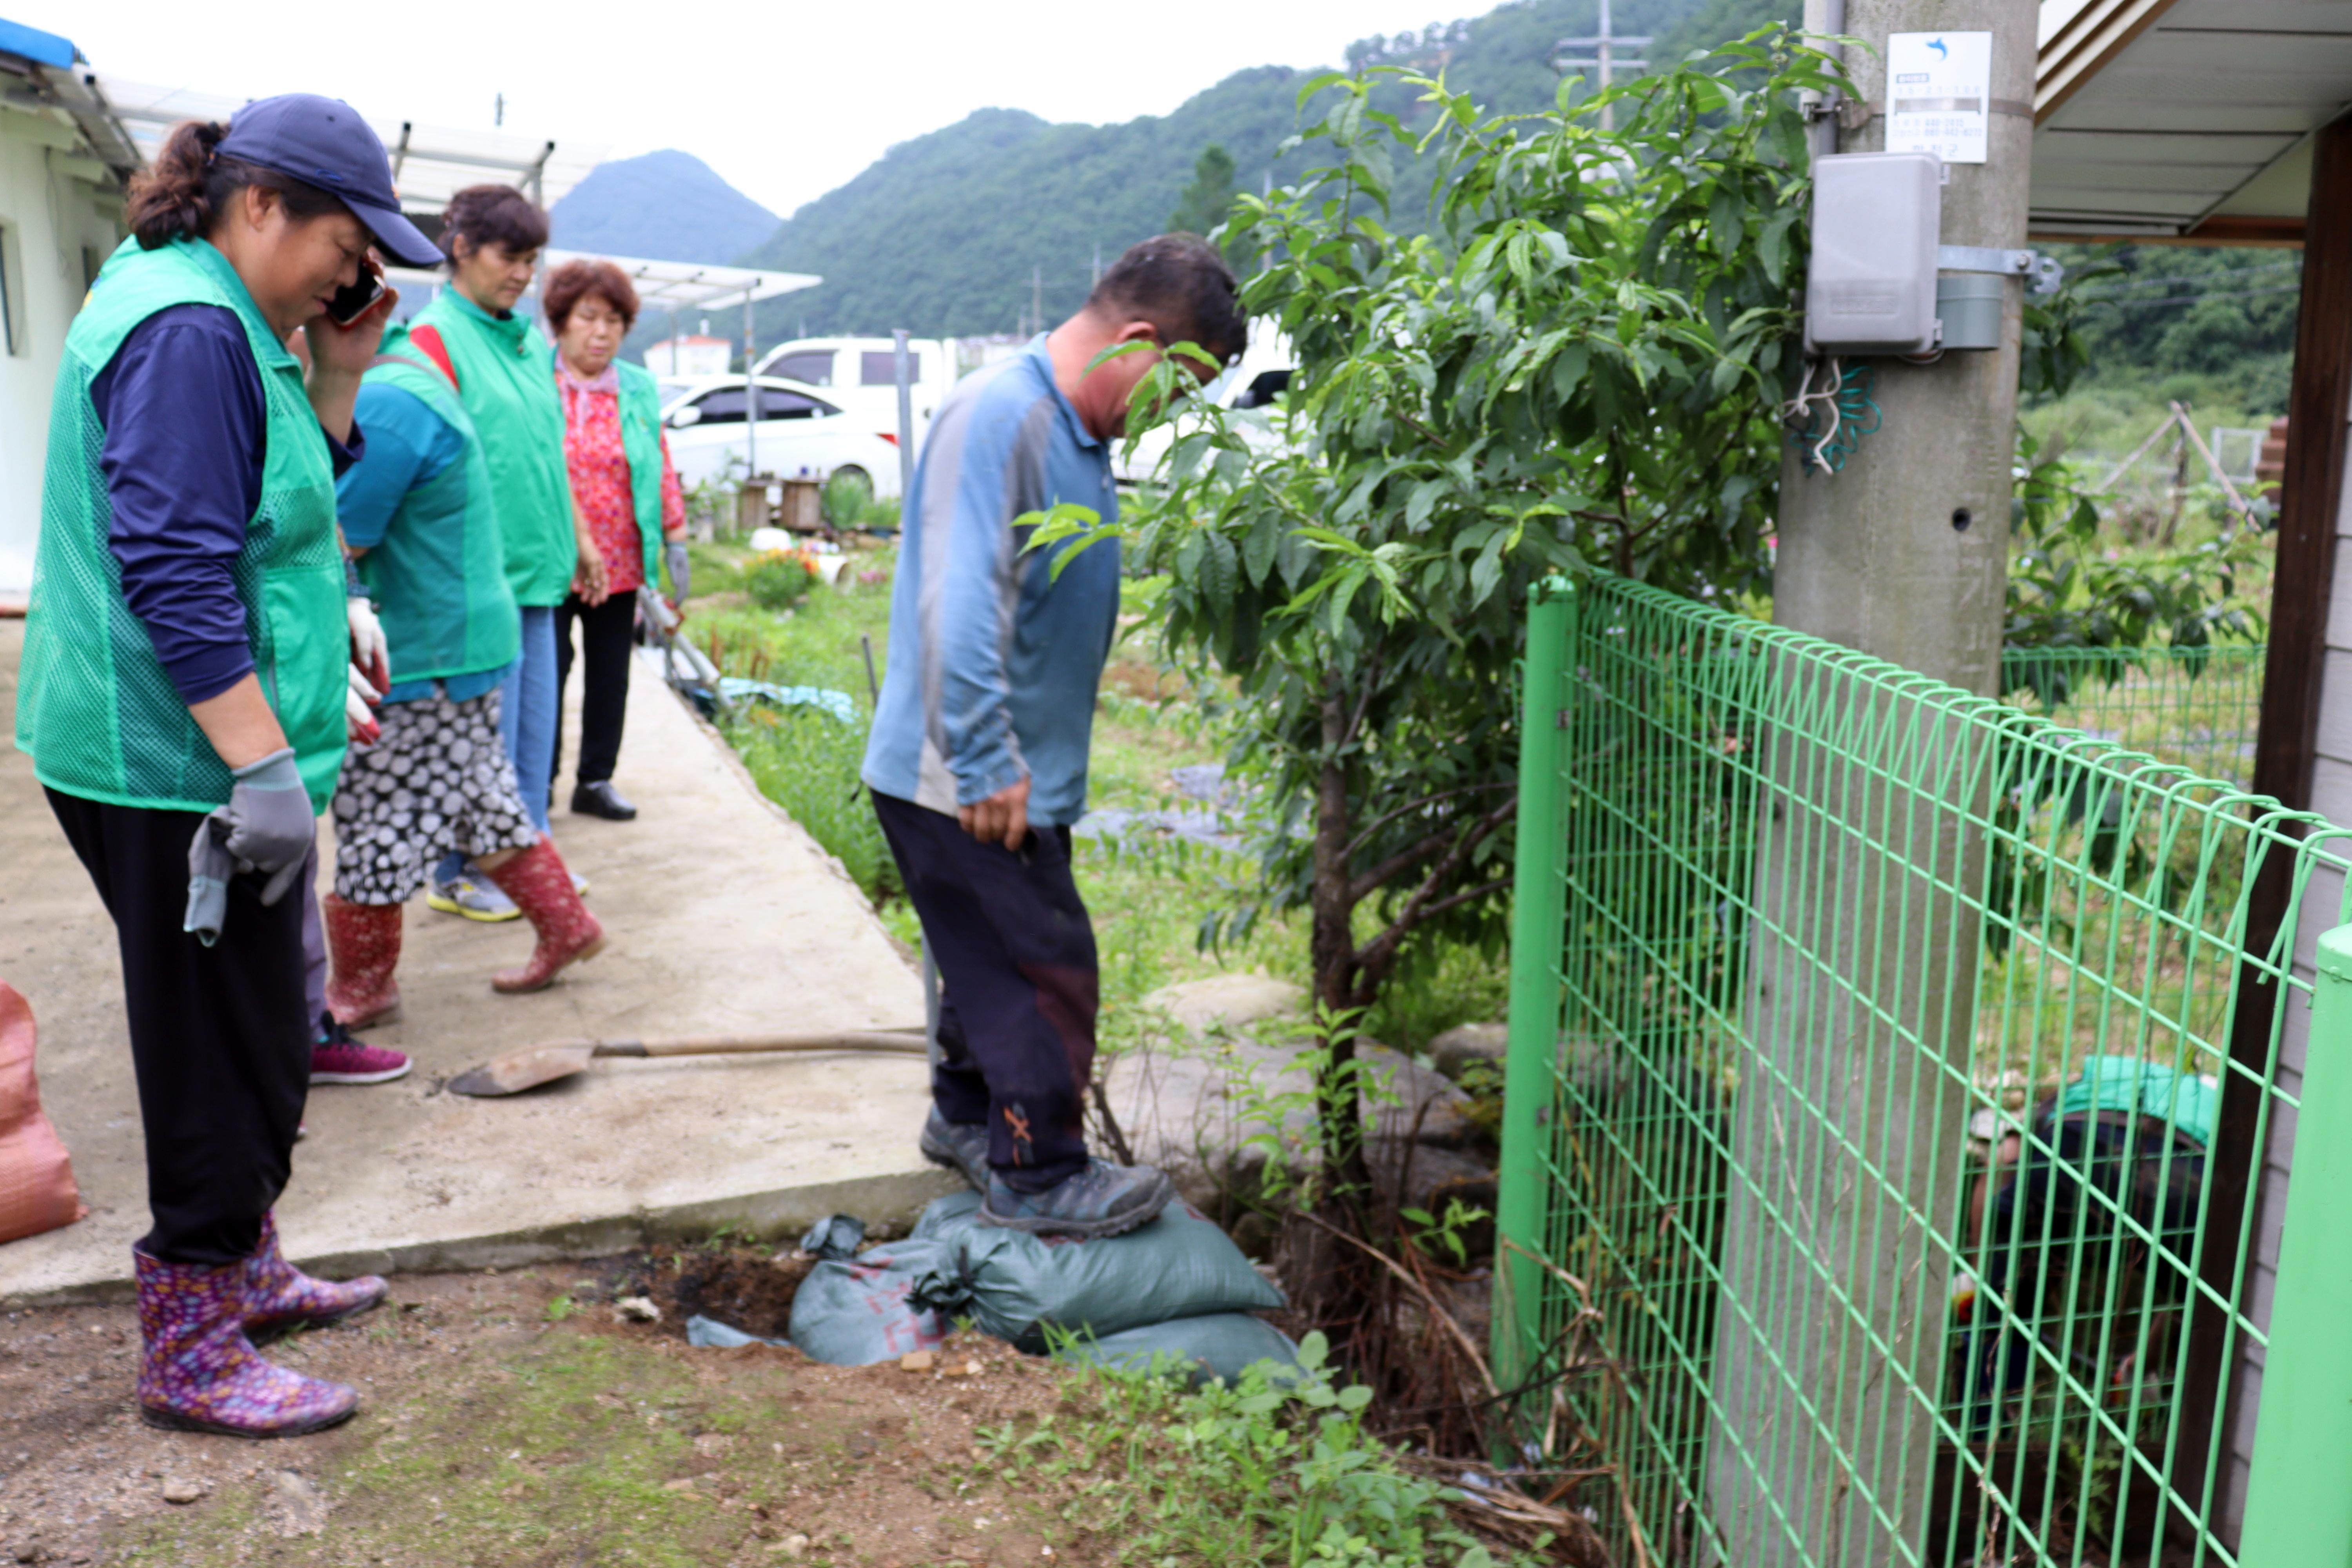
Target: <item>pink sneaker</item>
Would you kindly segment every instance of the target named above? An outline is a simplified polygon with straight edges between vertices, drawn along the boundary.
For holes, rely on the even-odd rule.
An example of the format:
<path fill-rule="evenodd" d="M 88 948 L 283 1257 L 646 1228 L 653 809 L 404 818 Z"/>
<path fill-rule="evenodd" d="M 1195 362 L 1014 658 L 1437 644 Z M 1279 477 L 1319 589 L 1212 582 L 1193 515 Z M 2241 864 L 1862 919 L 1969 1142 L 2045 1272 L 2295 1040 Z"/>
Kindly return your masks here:
<path fill-rule="evenodd" d="M 326 1037 L 314 1045 L 310 1082 L 313 1084 L 374 1084 L 399 1079 L 411 1071 L 412 1059 L 403 1053 L 358 1042 L 346 1026 L 330 1017 Z"/>

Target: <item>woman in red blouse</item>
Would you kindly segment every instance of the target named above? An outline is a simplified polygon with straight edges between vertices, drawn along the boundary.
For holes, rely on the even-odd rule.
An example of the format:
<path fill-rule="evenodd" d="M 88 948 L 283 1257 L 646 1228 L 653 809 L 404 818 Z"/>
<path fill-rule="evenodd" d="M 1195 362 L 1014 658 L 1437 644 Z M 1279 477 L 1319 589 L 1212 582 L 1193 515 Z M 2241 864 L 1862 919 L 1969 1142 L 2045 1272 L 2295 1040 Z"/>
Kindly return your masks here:
<path fill-rule="evenodd" d="M 625 822 L 637 811 L 611 784 L 622 740 L 638 586 L 654 581 L 660 542 L 684 537 L 683 495 L 659 426 L 658 392 L 649 372 L 614 358 L 639 310 L 639 300 L 627 277 L 608 261 L 572 260 L 553 270 L 542 291 L 547 320 L 558 336 L 555 374 L 566 420 L 566 455 L 582 542 L 579 574 L 556 618 L 559 713 L 550 784 L 562 774 L 562 696 L 573 662 L 573 627 L 579 626 L 584 670 L 581 745 L 572 811 Z"/>

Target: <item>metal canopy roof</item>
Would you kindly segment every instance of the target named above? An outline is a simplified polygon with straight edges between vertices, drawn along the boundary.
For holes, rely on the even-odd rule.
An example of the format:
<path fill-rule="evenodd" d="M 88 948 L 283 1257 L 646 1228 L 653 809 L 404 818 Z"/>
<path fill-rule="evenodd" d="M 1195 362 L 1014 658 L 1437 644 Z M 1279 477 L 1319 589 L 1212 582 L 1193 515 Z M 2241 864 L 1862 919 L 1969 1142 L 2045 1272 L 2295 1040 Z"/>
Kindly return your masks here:
<path fill-rule="evenodd" d="M 603 256 L 589 252 L 550 249 L 541 254 L 541 279 L 548 269 L 573 259 L 605 260 L 618 267 L 632 279 L 645 310 L 695 310 L 755 302 L 817 286 L 824 280 L 818 276 L 635 258 Z M 420 269 L 386 268 L 386 278 L 407 292 L 446 283 L 446 275 Z"/>
<path fill-rule="evenodd" d="M 2043 238 L 2187 238 L 2215 243 L 2296 243 L 2301 236 L 2309 187 L 2312 133 L 2352 107 L 2352 0 L 2042 0 L 2038 47 L 2031 230 Z"/>
<path fill-rule="evenodd" d="M 542 206 L 552 206 L 605 157 L 606 148 L 511 133 L 429 127 L 369 114 L 369 122 L 392 155 L 394 184 L 405 212 L 424 216 L 438 214 L 457 190 L 482 183 L 509 184 L 530 192 Z M 247 99 L 128 82 L 100 73 L 94 81 L 131 134 L 142 157 L 150 161 L 173 126 L 188 119 L 227 121 Z"/>

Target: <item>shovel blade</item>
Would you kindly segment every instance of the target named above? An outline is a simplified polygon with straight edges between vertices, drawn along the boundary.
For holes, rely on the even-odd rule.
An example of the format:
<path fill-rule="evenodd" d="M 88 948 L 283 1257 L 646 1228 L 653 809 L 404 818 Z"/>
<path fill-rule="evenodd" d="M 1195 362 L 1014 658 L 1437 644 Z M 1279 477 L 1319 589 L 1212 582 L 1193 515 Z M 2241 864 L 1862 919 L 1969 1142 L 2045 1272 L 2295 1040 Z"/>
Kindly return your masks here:
<path fill-rule="evenodd" d="M 542 1044 L 510 1052 L 450 1080 L 446 1087 L 452 1092 L 477 1097 L 501 1097 L 514 1094 L 587 1070 L 594 1056 L 593 1042 Z"/>

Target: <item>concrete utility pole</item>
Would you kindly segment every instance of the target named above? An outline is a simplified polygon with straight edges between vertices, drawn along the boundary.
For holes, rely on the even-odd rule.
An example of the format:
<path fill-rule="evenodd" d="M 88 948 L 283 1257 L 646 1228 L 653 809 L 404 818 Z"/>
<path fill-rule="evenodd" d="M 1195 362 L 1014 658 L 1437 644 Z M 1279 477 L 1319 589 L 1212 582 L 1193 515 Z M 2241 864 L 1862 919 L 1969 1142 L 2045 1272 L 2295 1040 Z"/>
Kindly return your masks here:
<path fill-rule="evenodd" d="M 1633 70 L 1646 69 L 1648 63 L 1644 58 L 1618 59 L 1614 52 L 1620 45 L 1644 50 L 1652 40 L 1650 36 L 1618 36 L 1613 33 L 1612 0 L 1598 0 L 1597 28 L 1596 35 L 1562 38 L 1556 44 L 1552 68 L 1560 73 L 1570 68 L 1596 68 L 1599 91 L 1605 92 L 1613 83 L 1615 70 L 1621 66 Z M 1613 130 L 1613 108 L 1604 105 L 1600 114 L 1602 130 Z M 1591 56 L 1568 56 L 1559 51 L 1588 48 L 1594 50 Z"/>
<path fill-rule="evenodd" d="M 1961 1141 L 1972 1062 L 1979 922 L 1948 889 L 1980 880 L 1983 847 L 1958 808 L 1984 806 L 1985 772 L 1923 704 L 1831 676 L 1812 701 L 1857 737 L 1883 725 L 1909 736 L 1903 776 L 1871 779 L 1827 739 L 1788 731 L 1762 737 L 1778 795 L 1757 847 L 1754 940 L 1743 1007 L 1749 1041 L 1729 1141 L 1742 1180 L 1729 1181 L 1713 1384 L 1719 1420 L 1708 1436 L 1710 1501 L 1724 1564 L 1806 1563 L 1853 1568 L 1936 1560 L 1927 1534 Z M 1835 474 L 1784 459 L 1774 581 L 1775 621 L 1988 696 L 1994 692 L 2002 630 L 2023 281 L 2003 279 L 1999 345 L 1918 363 L 1885 357 L 1841 363 L 1870 366 L 1880 422 Z M 1890 34 L 1990 33 L 1983 163 L 1948 162 L 1941 196 L 1941 245 L 2016 250 L 2026 239 L 2037 0 L 1806 0 L 1806 28 L 1865 40 L 1845 61 L 1858 91 L 1816 141 L 1816 152 L 1885 152 L 1888 110 L 1944 113 L 1959 100 L 1885 79 Z"/>
<path fill-rule="evenodd" d="M 2000 349 L 1949 353 L 1929 366 L 1874 360 L 1881 428 L 1863 438 L 1841 473 L 1805 472 L 1793 451 L 1783 463 L 1774 585 L 1776 620 L 1986 695 L 1993 693 L 2002 625 L 2020 349 L 2021 279 L 2007 281 Z M 1806 27 L 1865 39 L 1881 54 L 1854 50 L 1845 64 L 1864 100 L 1847 106 L 1832 152 L 1883 151 L 1887 93 L 1883 56 L 1890 33 L 1945 29 L 1994 34 L 1986 163 L 1948 164 L 1940 237 L 1945 246 L 2013 248 L 2024 245 L 2031 160 L 2036 0 L 1806 0 Z"/>

